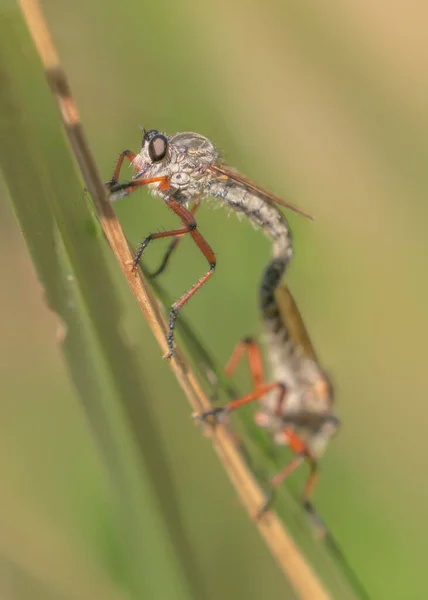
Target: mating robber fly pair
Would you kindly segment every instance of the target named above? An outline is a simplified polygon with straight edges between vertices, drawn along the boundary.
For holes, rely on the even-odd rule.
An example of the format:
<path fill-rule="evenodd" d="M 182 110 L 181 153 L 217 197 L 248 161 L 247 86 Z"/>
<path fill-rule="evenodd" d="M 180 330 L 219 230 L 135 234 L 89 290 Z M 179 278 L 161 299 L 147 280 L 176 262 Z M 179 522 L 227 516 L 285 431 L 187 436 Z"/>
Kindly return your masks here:
<path fill-rule="evenodd" d="M 264 374 L 261 350 L 253 339 L 248 338 L 238 344 L 226 367 L 226 376 L 230 378 L 243 355 L 247 357 L 250 369 L 253 391 L 247 395 L 233 400 L 224 406 L 196 416 L 202 421 L 213 415 L 223 419 L 231 412 L 250 402 L 259 401 L 260 409 L 255 415 L 256 424 L 268 429 L 276 443 L 288 445 L 294 454 L 293 459 L 271 480 L 271 490 L 276 489 L 303 461 L 309 464 L 310 472 L 303 491 L 303 504 L 308 511 L 312 512 L 311 498 L 317 478 L 318 462 L 329 441 L 339 429 L 341 423 L 333 413 L 333 390 L 330 380 L 321 368 L 289 288 L 280 282 L 293 256 L 291 233 L 286 219 L 276 205 L 284 206 L 311 218 L 310 216 L 256 185 L 223 163 L 214 145 L 205 137 L 196 133 L 184 132 L 169 136 L 155 130 L 143 131 L 142 149 L 136 154 L 128 150 L 121 153 L 111 180 L 107 184 L 113 201 L 147 185 L 152 194 L 161 198 L 170 209 L 181 219 L 182 225 L 176 229 L 148 235 L 138 247 L 131 267 L 135 271 L 144 252 L 151 241 L 166 237 L 173 238 L 161 265 L 151 276 L 157 276 L 166 268 L 171 254 L 181 237 L 187 234 L 191 236 L 209 263 L 209 270 L 182 296 L 171 306 L 167 338 L 168 352 L 164 358 L 172 358 L 174 351 L 174 332 L 179 311 L 213 274 L 216 266 L 216 259 L 213 251 L 198 229 L 194 215 L 200 204 L 205 198 L 212 198 L 239 214 L 246 215 L 253 224 L 262 229 L 272 242 L 272 257 L 264 270 L 259 288 L 259 304 L 266 335 L 266 351 L 271 374 L 267 379 Z M 126 158 L 130 162 L 135 174 L 130 181 L 119 183 L 120 170 Z"/>

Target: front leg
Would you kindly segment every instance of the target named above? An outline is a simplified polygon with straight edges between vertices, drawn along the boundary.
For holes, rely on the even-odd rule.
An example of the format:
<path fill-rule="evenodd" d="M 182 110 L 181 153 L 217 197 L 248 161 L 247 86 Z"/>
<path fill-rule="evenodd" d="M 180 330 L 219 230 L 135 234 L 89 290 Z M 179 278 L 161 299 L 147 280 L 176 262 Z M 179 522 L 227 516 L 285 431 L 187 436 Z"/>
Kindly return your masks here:
<path fill-rule="evenodd" d="M 159 184 L 158 188 L 162 191 L 170 191 L 170 178 L 167 176 L 159 176 L 155 177 L 130 181 L 123 183 L 119 183 L 113 179 L 106 183 L 112 196 L 118 194 L 118 197 L 126 196 L 141 187 L 150 184 L 155 183 Z"/>
<path fill-rule="evenodd" d="M 121 168 L 126 157 L 129 161 L 131 165 L 134 160 L 136 155 L 132 151 L 128 150 L 124 150 L 120 155 L 118 159 L 111 179 L 105 184 L 111 193 L 114 191 L 113 189 L 118 183 Z"/>

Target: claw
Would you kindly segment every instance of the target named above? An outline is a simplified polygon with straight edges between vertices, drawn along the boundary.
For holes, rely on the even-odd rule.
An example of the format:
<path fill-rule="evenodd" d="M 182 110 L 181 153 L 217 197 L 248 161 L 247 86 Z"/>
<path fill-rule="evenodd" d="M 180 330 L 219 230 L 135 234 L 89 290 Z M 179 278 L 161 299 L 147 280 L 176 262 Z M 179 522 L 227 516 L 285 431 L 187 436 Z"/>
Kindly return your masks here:
<path fill-rule="evenodd" d="M 103 184 L 111 191 L 114 186 L 118 183 L 115 179 L 112 179 L 108 181 Z"/>
<path fill-rule="evenodd" d="M 136 276 L 137 274 L 138 268 L 138 264 L 135 264 L 134 260 L 130 260 L 125 262 L 126 266 L 130 268 L 131 273 L 134 273 Z"/>
<path fill-rule="evenodd" d="M 212 417 L 216 417 L 220 414 L 224 413 L 228 413 L 227 408 L 223 407 L 218 407 L 208 411 L 207 411 L 203 413 L 193 413 L 193 418 L 202 422 L 206 421 L 208 418 Z"/>

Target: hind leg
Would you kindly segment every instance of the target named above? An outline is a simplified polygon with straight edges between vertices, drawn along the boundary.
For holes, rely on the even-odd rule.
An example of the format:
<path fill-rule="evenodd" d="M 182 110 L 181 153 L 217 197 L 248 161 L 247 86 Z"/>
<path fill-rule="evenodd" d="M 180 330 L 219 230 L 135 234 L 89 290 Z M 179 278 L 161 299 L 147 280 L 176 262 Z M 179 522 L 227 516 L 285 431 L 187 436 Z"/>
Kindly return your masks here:
<path fill-rule="evenodd" d="M 231 356 L 226 366 L 225 371 L 226 377 L 231 377 L 243 357 L 246 356 L 248 361 L 253 389 L 251 393 L 228 403 L 222 407 L 219 407 L 196 416 L 203 420 L 209 416 L 230 412 L 246 404 L 256 400 L 260 401 L 265 394 L 275 389 L 279 390 L 279 401 L 280 403 L 285 395 L 285 388 L 280 382 L 276 382 L 269 384 L 265 384 L 261 351 L 259 345 L 251 338 L 247 338 L 238 343 Z"/>
<path fill-rule="evenodd" d="M 270 508 L 275 498 L 275 492 L 284 481 L 300 466 L 307 460 L 316 468 L 316 462 L 311 457 L 306 444 L 293 430 L 286 426 L 277 437 L 280 442 L 287 444 L 295 455 L 290 462 L 281 469 L 272 479 L 270 483 L 270 492 L 266 501 L 258 513 L 259 518 Z M 306 485 L 305 487 L 305 494 L 306 492 Z"/>

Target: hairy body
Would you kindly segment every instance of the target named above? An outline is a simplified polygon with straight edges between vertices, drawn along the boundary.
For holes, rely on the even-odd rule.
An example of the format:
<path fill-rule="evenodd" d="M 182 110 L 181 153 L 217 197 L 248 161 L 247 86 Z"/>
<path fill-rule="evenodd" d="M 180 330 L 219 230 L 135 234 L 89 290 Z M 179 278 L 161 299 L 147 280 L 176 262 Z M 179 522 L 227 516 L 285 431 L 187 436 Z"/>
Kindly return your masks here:
<path fill-rule="evenodd" d="M 169 351 L 167 357 L 173 355 L 173 333 L 178 311 L 214 272 L 216 261 L 214 253 L 209 245 L 197 229 L 194 213 L 203 200 L 211 198 L 239 214 L 246 216 L 252 224 L 262 229 L 272 242 L 273 257 L 265 269 L 260 286 L 261 305 L 270 297 L 285 271 L 293 255 L 291 233 L 286 219 L 275 204 L 279 204 L 300 211 L 247 180 L 222 162 L 218 152 L 212 142 L 202 135 L 191 132 L 182 132 L 171 136 L 152 130 L 144 133 L 142 148 L 137 154 L 127 150 L 121 154 L 112 178 L 107 184 L 113 200 L 127 194 L 144 185 L 153 195 L 161 198 L 183 221 L 181 229 L 149 235 L 137 249 L 133 265 L 135 269 L 150 240 L 163 237 L 175 237 L 172 247 L 175 247 L 179 237 L 187 233 L 191 235 L 207 259 L 210 267 L 208 273 L 203 277 L 171 307 L 168 340 Z M 120 170 L 125 157 L 129 160 L 135 173 L 131 182 L 118 183 Z M 163 264 L 156 274 L 164 269 L 171 252 L 169 251 Z"/>
<path fill-rule="evenodd" d="M 226 367 L 226 375 L 231 376 L 243 356 L 247 354 L 254 391 L 245 396 L 232 401 L 222 407 L 214 409 L 196 417 L 203 420 L 214 414 L 221 420 L 228 419 L 231 412 L 250 402 L 259 401 L 260 407 L 254 416 L 257 424 L 267 429 L 276 443 L 288 445 L 295 456 L 271 481 L 272 492 L 304 462 L 309 463 L 310 471 L 303 492 L 303 504 L 320 533 L 325 533 L 325 527 L 313 508 L 311 500 L 317 479 L 319 461 L 329 442 L 339 430 L 340 422 L 333 411 L 333 387 L 327 375 L 321 368 L 300 314 L 288 288 L 284 283 L 275 287 L 273 293 L 266 293 L 261 299 L 261 311 L 264 324 L 266 353 L 269 370 L 269 375 L 265 380 L 261 351 L 257 343 L 251 338 L 246 338 L 238 344 Z M 270 506 L 272 496 L 261 509 L 261 514 Z M 278 277 L 281 272 L 280 264 L 277 268 Z"/>

